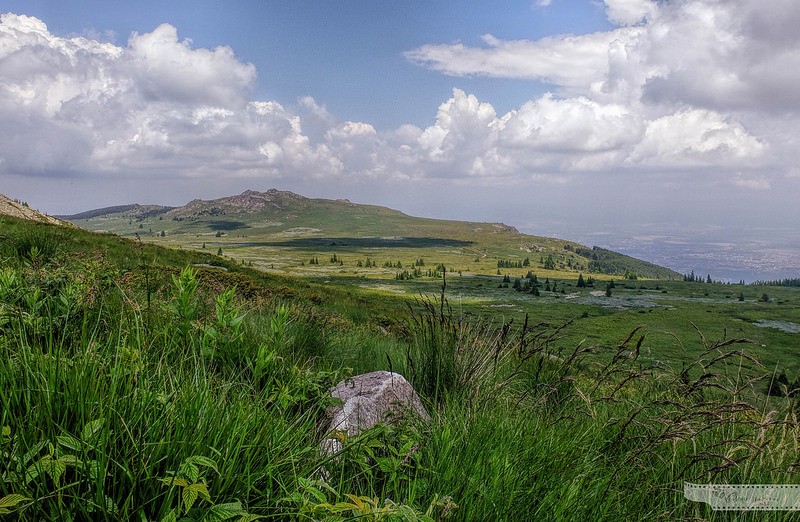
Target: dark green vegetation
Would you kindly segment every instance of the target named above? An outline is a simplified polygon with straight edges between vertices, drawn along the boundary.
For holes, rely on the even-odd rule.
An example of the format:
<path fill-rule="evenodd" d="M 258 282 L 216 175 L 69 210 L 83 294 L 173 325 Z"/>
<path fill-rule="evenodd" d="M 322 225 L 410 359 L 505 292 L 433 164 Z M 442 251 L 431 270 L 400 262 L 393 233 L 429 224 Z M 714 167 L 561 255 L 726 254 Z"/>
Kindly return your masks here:
<path fill-rule="evenodd" d="M 405 280 L 342 275 L 334 285 L 326 274 L 300 279 L 264 274 L 227 258 L 0 217 L 0 478 L 0 511 L 11 519 L 228 520 L 277 519 L 454 520 L 595 520 L 731 518 L 683 498 L 683 483 L 795 483 L 799 453 L 795 398 L 762 393 L 777 379 L 775 362 L 795 381 L 797 369 L 788 363 L 796 334 L 754 326 L 797 323 L 797 289 L 765 288 L 662 281 L 593 279 L 593 286 L 577 289 L 577 273 L 555 278 L 533 266 L 539 286 L 521 268 L 503 269 L 511 284 L 499 289 L 503 275 L 460 275 L 456 272 Z M 405 374 L 420 392 L 433 421 L 376 428 L 354 438 L 341 437 L 345 447 L 335 460 L 316 451 L 328 388 L 346 375 L 389 368 Z M 403 267 L 434 269 L 440 261 L 415 251 Z M 331 265 L 332 252 L 319 252 L 319 266 Z M 768 362 L 764 366 L 749 355 L 755 351 Z"/>

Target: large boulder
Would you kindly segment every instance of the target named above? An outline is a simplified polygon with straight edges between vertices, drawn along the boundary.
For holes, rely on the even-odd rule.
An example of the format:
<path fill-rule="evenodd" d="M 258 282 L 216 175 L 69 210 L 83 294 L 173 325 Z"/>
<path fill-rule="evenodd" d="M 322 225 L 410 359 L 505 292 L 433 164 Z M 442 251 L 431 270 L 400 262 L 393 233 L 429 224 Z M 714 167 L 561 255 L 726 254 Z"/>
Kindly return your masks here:
<path fill-rule="evenodd" d="M 338 383 L 331 391 L 332 396 L 341 400 L 341 405 L 329 407 L 327 411 L 328 424 L 326 432 L 341 431 L 346 432 L 349 436 L 353 436 L 382 422 L 393 422 L 409 414 L 416 415 L 426 420 L 430 419 L 418 395 L 409 382 L 401 374 L 385 371 L 376 371 L 351 377 Z M 325 452 L 332 453 L 342 448 L 336 439 L 326 439 L 322 445 Z"/>

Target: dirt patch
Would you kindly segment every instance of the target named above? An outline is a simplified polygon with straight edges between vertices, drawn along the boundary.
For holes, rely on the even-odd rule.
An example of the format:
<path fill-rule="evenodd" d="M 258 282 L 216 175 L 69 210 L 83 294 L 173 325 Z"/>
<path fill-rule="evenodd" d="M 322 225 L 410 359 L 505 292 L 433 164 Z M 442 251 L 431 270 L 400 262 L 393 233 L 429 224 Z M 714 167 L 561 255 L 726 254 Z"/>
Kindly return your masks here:
<path fill-rule="evenodd" d="M 772 328 L 777 329 L 786 333 L 791 333 L 795 334 L 800 333 L 800 324 L 795 323 L 786 321 L 772 320 L 759 320 L 752 324 L 758 327 L 767 328 Z"/>

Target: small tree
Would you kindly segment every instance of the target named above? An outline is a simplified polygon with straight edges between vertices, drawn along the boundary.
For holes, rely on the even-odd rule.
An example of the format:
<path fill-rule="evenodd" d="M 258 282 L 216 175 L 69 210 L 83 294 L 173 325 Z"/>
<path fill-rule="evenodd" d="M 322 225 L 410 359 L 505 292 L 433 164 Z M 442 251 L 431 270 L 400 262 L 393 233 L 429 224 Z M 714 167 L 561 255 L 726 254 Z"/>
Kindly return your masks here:
<path fill-rule="evenodd" d="M 219 247 L 217 252 L 217 256 L 222 256 L 223 254 L 222 248 L 220 247 Z"/>
<path fill-rule="evenodd" d="M 577 286 L 579 288 L 584 288 L 586 287 L 586 283 L 581 273 L 579 275 L 576 287 Z"/>

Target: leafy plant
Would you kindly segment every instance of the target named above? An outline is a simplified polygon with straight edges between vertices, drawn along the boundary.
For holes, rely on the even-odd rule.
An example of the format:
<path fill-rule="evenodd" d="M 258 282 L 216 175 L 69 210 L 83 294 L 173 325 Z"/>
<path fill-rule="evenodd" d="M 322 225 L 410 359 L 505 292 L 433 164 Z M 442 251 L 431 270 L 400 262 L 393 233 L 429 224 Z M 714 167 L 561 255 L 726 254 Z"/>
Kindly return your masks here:
<path fill-rule="evenodd" d="M 193 321 L 197 319 L 199 312 L 199 307 L 198 288 L 199 284 L 196 271 L 190 267 L 185 267 L 178 276 L 173 276 L 173 285 L 172 294 L 170 302 L 166 305 L 166 309 L 170 312 L 174 319 L 179 342 L 185 345 L 190 343 L 193 330 Z"/>
<path fill-rule="evenodd" d="M 298 490 L 291 495 L 282 499 L 283 503 L 292 505 L 297 515 L 314 519 L 323 518 L 328 521 L 335 522 L 355 519 L 369 521 L 394 520 L 412 522 L 433 522 L 447 518 L 459 507 L 448 497 L 434 497 L 426 511 L 422 511 L 410 505 L 397 503 L 388 498 L 381 499 L 376 496 L 372 497 L 347 493 L 342 495 L 324 481 L 299 477 L 298 482 Z M 339 501 L 334 500 L 340 496 L 345 498 Z M 334 498 L 329 500 L 329 495 Z"/>
<path fill-rule="evenodd" d="M 32 497 L 18 494 L 6 498 L 8 503 L 5 507 L 10 508 L 16 506 L 22 502 L 38 497 L 40 502 L 55 501 L 59 510 L 68 510 L 68 502 L 74 497 L 97 495 L 102 501 L 100 509 L 107 514 L 114 514 L 118 510 L 113 500 L 95 487 L 104 479 L 101 468 L 95 457 L 98 452 L 105 423 L 104 419 L 96 419 L 86 424 L 78 437 L 68 434 L 57 435 L 55 444 L 47 440 L 40 441 L 22 454 L 22 442 L 11 436 L 11 429 L 7 426 L 3 426 L 3 482 L 13 485 L 19 491 L 24 491 Z M 92 507 L 89 511 L 94 511 L 97 507 Z"/>
<path fill-rule="evenodd" d="M 168 472 L 167 476 L 157 479 L 172 490 L 177 489 L 181 492 L 175 500 L 178 504 L 173 506 L 161 520 L 161 522 L 194 521 L 220 521 L 234 519 L 238 522 L 247 522 L 264 518 L 263 516 L 250 514 L 244 509 L 239 501 L 216 504 L 212 501 L 208 488 L 206 477 L 202 470 L 212 470 L 219 474 L 218 466 L 214 460 L 200 455 L 194 455 L 186 458 L 174 472 Z M 211 505 L 206 508 L 200 508 L 196 504 L 199 500 Z M 172 504 L 171 495 L 167 502 Z"/>
<path fill-rule="evenodd" d="M 242 324 L 246 316 L 234 302 L 236 288 L 234 287 L 219 294 L 214 300 L 215 308 L 215 318 L 213 324 L 204 326 L 202 346 L 204 356 L 214 357 L 218 352 L 222 352 L 226 357 L 230 355 L 231 348 L 239 342 L 242 336 Z"/>

